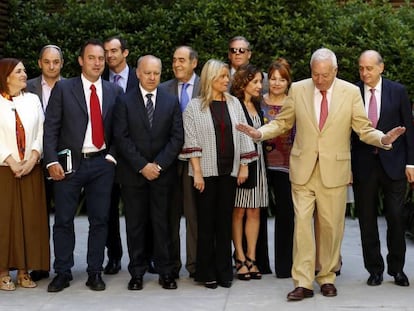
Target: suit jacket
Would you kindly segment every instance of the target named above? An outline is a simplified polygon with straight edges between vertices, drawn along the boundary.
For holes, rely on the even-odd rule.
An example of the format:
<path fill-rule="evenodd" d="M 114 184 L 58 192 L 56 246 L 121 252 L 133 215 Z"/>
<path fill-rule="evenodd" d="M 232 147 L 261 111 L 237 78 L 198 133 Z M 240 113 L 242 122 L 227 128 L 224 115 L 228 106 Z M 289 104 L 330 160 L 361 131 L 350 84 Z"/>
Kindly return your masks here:
<path fill-rule="evenodd" d="M 327 187 L 336 187 L 348 184 L 351 179 L 351 167 L 350 138 L 352 129 L 359 135 L 361 140 L 373 145 L 384 148 L 380 141 L 383 133 L 371 127 L 370 122 L 366 115 L 359 89 L 354 85 L 339 79 L 335 79 L 332 96 L 327 119 L 323 129 L 319 131 L 319 127 L 316 117 L 314 101 L 314 91 L 315 87 L 312 79 L 307 79 L 292 84 L 287 100 L 277 118 L 261 128 L 262 136 L 261 141 L 280 135 L 293 127 L 296 123 L 296 134 L 290 157 L 290 182 L 300 185 L 306 184 L 310 178 L 318 160 L 322 182 Z"/>
<path fill-rule="evenodd" d="M 178 86 L 179 82 L 176 78 L 169 80 L 162 83 L 161 83 L 159 87 L 164 89 L 171 94 L 175 94 L 173 95 L 179 96 L 178 91 Z M 200 88 L 199 81 L 200 79 L 198 75 L 195 75 L 193 90 L 191 98 L 194 98 L 198 96 L 200 92 Z"/>
<path fill-rule="evenodd" d="M 74 78 L 58 81 L 55 85 L 52 91 L 46 113 L 44 127 L 44 163 L 57 162 L 57 152 L 67 148 L 72 151 L 73 169 L 77 170 L 80 164 L 82 149 L 86 130 L 88 122 L 87 106 L 84 94 L 83 85 L 80 76 Z M 116 158 L 116 154 L 111 144 L 112 132 L 112 116 L 117 95 L 122 94 L 122 88 L 102 79 L 102 92 L 103 99 L 102 108 L 105 142 L 108 153 Z"/>
<path fill-rule="evenodd" d="M 128 79 L 127 81 L 126 92 L 127 92 L 132 89 L 138 85 L 138 80 L 135 69 L 128 65 L 129 69 Z M 109 81 L 109 69 L 106 65 L 106 67 L 102 75 L 102 79 Z"/>
<path fill-rule="evenodd" d="M 402 126 L 406 127 L 406 132 L 393 143 L 393 147 L 390 151 L 378 150 L 378 155 L 384 170 L 391 179 L 396 180 L 405 178 L 405 169 L 406 165 L 414 165 L 414 131 L 412 113 L 410 101 L 405 87 L 401 84 L 382 78 L 381 105 L 379 119 L 377 125 L 377 129 L 386 132 L 397 126 Z M 352 138 L 352 162 L 353 174 L 357 179 L 359 175 L 371 171 L 372 155 L 374 151 L 374 147 L 361 142 L 355 134 Z M 357 84 L 364 100 L 364 84 L 361 80 Z"/>
<path fill-rule="evenodd" d="M 43 95 L 42 88 L 42 84 L 41 86 L 42 79 L 42 75 L 39 75 L 38 77 L 28 80 L 27 83 L 26 89 L 27 91 L 35 94 L 38 95 L 39 98 L 42 104 L 42 107 L 44 107 L 43 98 L 42 93 Z M 63 80 L 66 78 L 61 77 L 61 80 Z"/>
<path fill-rule="evenodd" d="M 160 165 L 162 169 L 160 177 L 156 181 L 162 183 L 170 183 L 173 179 L 175 173 L 175 169 L 169 169 L 174 165 L 178 155 L 182 147 L 184 139 L 182 116 L 177 97 L 170 94 L 161 88 L 158 87 L 153 118 L 152 127 L 150 126 L 144 101 L 139 87 L 138 86 L 119 97 L 117 103 L 114 114 L 114 138 L 118 154 L 117 177 L 117 181 L 122 184 L 137 186 L 144 184 L 147 180 L 138 172 L 148 163 L 155 162 Z"/>

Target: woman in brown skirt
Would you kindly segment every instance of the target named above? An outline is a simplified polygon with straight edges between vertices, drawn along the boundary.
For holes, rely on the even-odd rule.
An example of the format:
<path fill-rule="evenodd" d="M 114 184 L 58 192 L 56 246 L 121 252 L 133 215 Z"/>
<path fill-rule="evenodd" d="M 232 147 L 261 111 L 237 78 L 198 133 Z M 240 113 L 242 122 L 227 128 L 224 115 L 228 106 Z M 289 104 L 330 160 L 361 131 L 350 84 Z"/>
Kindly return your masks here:
<path fill-rule="evenodd" d="M 10 270 L 17 270 L 17 285 L 27 288 L 36 287 L 36 283 L 31 280 L 27 270 L 49 270 L 49 238 L 43 176 L 39 162 L 42 151 L 43 121 L 43 114 L 39 98 L 35 94 L 23 92 L 26 86 L 27 76 L 22 62 L 13 58 L 5 58 L 0 60 L 0 188 L 2 192 L 2 198 L 0 202 L 0 289 L 9 291 L 15 289 L 15 284 L 10 275 Z"/>

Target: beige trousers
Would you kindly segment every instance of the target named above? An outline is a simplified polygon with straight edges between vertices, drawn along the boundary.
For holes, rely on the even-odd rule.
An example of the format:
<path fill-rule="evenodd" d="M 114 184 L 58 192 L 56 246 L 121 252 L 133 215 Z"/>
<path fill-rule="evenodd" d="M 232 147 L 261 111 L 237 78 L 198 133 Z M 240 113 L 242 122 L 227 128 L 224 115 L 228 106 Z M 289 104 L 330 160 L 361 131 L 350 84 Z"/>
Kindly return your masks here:
<path fill-rule="evenodd" d="M 292 184 L 292 196 L 294 205 L 295 217 L 292 276 L 295 287 L 304 287 L 312 290 L 314 279 L 320 285 L 336 282 L 335 268 L 339 261 L 341 245 L 344 231 L 344 225 L 346 205 L 346 185 L 333 188 L 328 188 L 323 185 L 320 173 L 319 163 L 317 163 L 310 179 L 307 184 L 303 185 Z M 316 241 L 318 241 L 318 250 L 320 270 L 315 278 L 316 252 Z M 318 230 L 314 231 L 314 223 L 317 224 Z"/>

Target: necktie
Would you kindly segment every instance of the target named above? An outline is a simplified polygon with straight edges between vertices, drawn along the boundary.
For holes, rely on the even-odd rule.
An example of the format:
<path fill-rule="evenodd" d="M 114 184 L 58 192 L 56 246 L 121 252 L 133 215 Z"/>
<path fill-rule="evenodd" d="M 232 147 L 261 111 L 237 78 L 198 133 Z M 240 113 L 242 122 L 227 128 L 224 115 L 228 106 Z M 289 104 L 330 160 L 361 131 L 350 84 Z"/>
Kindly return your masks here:
<path fill-rule="evenodd" d="M 321 131 L 326 121 L 328 114 L 328 103 L 326 95 L 326 91 L 320 91 L 322 95 L 321 107 L 320 111 L 319 128 Z"/>
<path fill-rule="evenodd" d="M 154 110 L 154 106 L 153 102 L 151 98 L 154 95 L 150 93 L 149 93 L 146 95 L 147 99 L 146 108 L 149 122 L 151 127 L 152 125 Z"/>
<path fill-rule="evenodd" d="M 119 81 L 121 77 L 120 75 L 114 75 L 113 79 L 113 83 L 119 86 L 120 86 Z"/>
<path fill-rule="evenodd" d="M 378 120 L 377 105 L 377 103 L 375 95 L 375 89 L 370 89 L 371 95 L 368 110 L 368 118 L 371 120 L 372 124 L 373 127 L 376 128 Z"/>
<path fill-rule="evenodd" d="M 189 101 L 188 92 L 187 94 L 187 89 L 189 85 L 188 83 L 183 83 L 182 86 L 180 98 L 180 107 L 182 112 L 184 112 Z"/>
<path fill-rule="evenodd" d="M 96 87 L 92 84 L 90 88 L 91 89 L 90 102 L 90 115 L 92 131 L 92 141 L 95 146 L 99 149 L 101 148 L 104 142 L 104 133 L 102 117 L 99 99 L 96 92 Z"/>

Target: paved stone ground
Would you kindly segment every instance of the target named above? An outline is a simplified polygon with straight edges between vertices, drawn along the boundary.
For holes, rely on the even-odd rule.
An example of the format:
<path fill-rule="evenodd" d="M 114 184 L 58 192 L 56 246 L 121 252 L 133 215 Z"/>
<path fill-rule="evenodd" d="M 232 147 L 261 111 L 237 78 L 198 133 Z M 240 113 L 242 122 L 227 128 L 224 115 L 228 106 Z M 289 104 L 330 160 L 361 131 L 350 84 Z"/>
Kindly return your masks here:
<path fill-rule="evenodd" d="M 86 217 L 81 216 L 76 218 L 76 229 L 77 239 L 75 253 L 74 279 L 71 283 L 70 287 L 59 293 L 49 293 L 45 290 L 50 280 L 41 280 L 36 289 L 26 289 L 18 288 L 13 292 L 0 291 L 0 311 L 25 310 L 79 310 L 83 311 L 106 310 L 136 310 L 143 311 L 150 310 L 197 311 L 250 311 L 273 310 L 281 311 L 300 310 L 363 310 L 367 311 L 404 310 L 414 310 L 414 241 L 407 239 L 406 271 L 412 286 L 404 288 L 394 285 L 392 276 L 384 275 L 383 285 L 376 287 L 370 287 L 365 284 L 368 274 L 363 267 L 358 222 L 350 218 L 346 219 L 346 228 L 342 251 L 343 259 L 342 274 L 337 279 L 338 296 L 333 298 L 323 297 L 315 285 L 315 297 L 299 302 L 287 302 L 286 295 L 293 287 L 291 279 L 278 279 L 274 275 L 265 275 L 262 280 L 245 282 L 236 279 L 230 289 L 219 288 L 215 290 L 211 290 L 195 283 L 188 276 L 187 272 L 183 269 L 178 282 L 178 290 L 169 291 L 161 288 L 158 284 L 156 275 L 146 274 L 144 278 L 144 290 L 136 292 L 126 290 L 130 278 L 127 271 L 128 255 L 123 255 L 122 270 L 117 276 L 103 276 L 108 288 L 102 292 L 93 292 L 86 287 L 86 246 L 88 226 Z M 274 220 L 269 218 L 269 250 L 272 266 L 274 245 L 273 234 Z M 379 218 L 382 238 L 383 255 L 386 256 L 384 218 Z M 126 251 L 124 219 L 121 219 L 124 247 Z M 185 236 L 185 230 L 181 229 L 182 241 Z M 182 258 L 186 257 L 183 251 Z"/>

